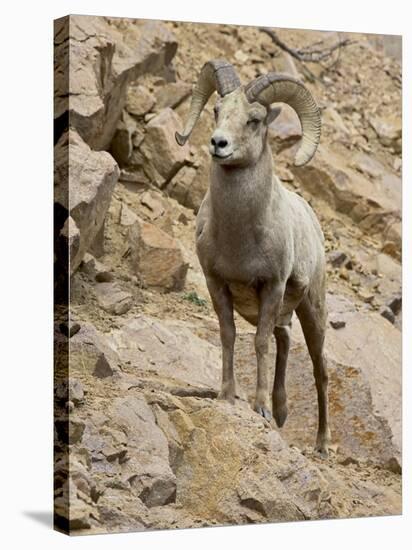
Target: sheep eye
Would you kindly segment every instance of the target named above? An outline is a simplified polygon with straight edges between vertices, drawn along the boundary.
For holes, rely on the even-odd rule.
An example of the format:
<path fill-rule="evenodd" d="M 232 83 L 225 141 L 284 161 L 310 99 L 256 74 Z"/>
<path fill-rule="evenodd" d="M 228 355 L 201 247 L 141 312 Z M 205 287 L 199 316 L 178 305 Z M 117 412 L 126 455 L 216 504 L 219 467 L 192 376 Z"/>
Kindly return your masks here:
<path fill-rule="evenodd" d="M 253 118 L 247 121 L 248 126 L 249 125 L 253 125 L 252 124 L 256 126 L 257 125 L 261 122 L 260 120 L 256 118 Z"/>

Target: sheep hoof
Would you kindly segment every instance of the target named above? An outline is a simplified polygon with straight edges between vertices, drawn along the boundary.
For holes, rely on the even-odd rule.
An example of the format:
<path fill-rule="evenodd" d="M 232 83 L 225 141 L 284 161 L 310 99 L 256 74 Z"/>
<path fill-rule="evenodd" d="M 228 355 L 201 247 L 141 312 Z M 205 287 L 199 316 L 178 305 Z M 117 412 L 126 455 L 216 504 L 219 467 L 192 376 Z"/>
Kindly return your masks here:
<path fill-rule="evenodd" d="M 315 446 L 315 452 L 323 459 L 327 459 L 330 455 L 331 451 L 334 455 L 337 451 L 337 445 L 330 444 L 332 443 L 328 441 L 321 443 L 317 443 Z"/>
<path fill-rule="evenodd" d="M 282 406 L 274 406 L 273 409 L 273 414 L 275 419 L 276 425 L 280 428 L 282 428 L 286 420 L 288 413 L 287 405 L 285 404 Z"/>
<path fill-rule="evenodd" d="M 255 407 L 255 411 L 259 414 L 269 422 L 270 422 L 272 418 L 272 414 L 267 408 L 262 406 L 256 405 Z"/>

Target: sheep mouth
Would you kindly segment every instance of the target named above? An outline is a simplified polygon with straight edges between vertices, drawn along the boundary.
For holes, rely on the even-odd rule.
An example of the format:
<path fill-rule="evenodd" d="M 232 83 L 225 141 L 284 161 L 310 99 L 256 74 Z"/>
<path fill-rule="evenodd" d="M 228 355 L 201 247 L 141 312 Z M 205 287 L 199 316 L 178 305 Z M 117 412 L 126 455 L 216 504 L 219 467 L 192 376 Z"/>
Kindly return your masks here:
<path fill-rule="evenodd" d="M 212 157 L 217 160 L 225 160 L 229 158 L 233 155 L 233 152 L 232 152 L 227 155 L 221 155 L 214 153 L 212 153 Z"/>

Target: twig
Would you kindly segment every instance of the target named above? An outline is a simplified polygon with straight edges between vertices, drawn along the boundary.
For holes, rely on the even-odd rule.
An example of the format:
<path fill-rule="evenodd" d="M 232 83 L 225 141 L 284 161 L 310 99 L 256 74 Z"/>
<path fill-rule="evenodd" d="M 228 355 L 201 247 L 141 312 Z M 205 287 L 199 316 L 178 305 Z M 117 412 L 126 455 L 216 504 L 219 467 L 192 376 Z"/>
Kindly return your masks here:
<path fill-rule="evenodd" d="M 319 41 L 307 47 L 299 49 L 292 48 L 280 40 L 276 32 L 268 28 L 263 27 L 258 30 L 267 34 L 277 46 L 288 53 L 296 59 L 302 62 L 308 62 L 319 63 L 331 57 L 334 51 L 339 50 L 342 48 L 355 43 L 355 41 L 350 39 L 339 40 L 339 41 L 331 46 L 322 48 L 317 48 L 313 47 L 324 43 L 324 41 Z"/>

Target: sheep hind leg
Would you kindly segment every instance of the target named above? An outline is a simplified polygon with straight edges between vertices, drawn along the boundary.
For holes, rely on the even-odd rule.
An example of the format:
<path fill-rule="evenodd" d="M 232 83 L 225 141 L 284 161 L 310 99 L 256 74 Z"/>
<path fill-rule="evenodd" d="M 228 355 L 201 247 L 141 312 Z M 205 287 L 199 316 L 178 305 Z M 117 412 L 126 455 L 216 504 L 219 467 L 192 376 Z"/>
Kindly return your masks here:
<path fill-rule="evenodd" d="M 308 294 L 302 301 L 296 310 L 297 315 L 301 324 L 304 336 L 313 365 L 315 381 L 318 398 L 318 430 L 315 450 L 319 452 L 322 457 L 327 457 L 332 446 L 328 415 L 328 383 L 327 364 L 323 349 L 324 345 L 326 318 L 326 312 L 324 300 L 319 300 L 315 305 Z"/>
<path fill-rule="evenodd" d="M 277 425 L 280 429 L 284 424 L 286 420 L 288 412 L 287 403 L 287 398 L 285 386 L 286 371 L 288 355 L 290 347 L 290 333 L 291 323 L 287 326 L 275 326 L 274 333 L 276 341 L 276 363 L 274 384 L 272 396 L 272 404 L 273 414 Z"/>
<path fill-rule="evenodd" d="M 257 328 L 255 339 L 255 347 L 257 359 L 257 381 L 256 396 L 254 410 L 268 421 L 272 419 L 272 414 L 270 410 L 269 387 L 269 364 L 270 360 L 269 351 L 269 345 L 278 317 L 284 292 L 284 284 L 272 281 L 266 283 L 260 288 L 259 295 L 259 308 Z"/>

